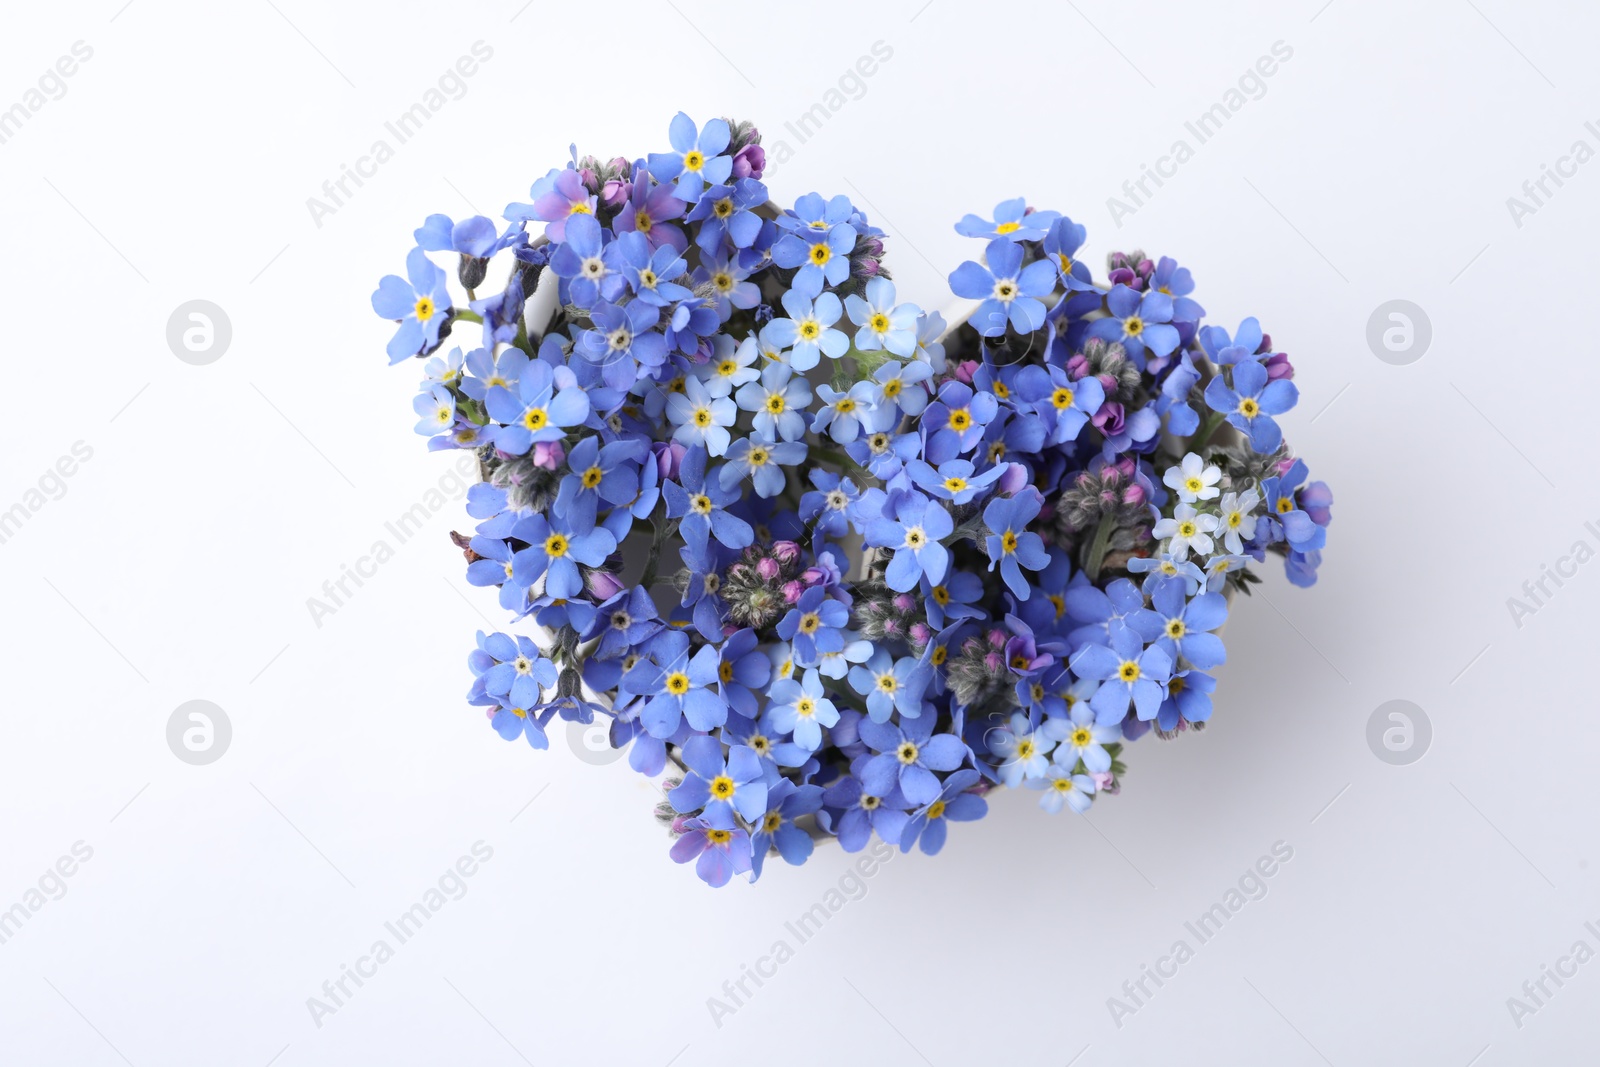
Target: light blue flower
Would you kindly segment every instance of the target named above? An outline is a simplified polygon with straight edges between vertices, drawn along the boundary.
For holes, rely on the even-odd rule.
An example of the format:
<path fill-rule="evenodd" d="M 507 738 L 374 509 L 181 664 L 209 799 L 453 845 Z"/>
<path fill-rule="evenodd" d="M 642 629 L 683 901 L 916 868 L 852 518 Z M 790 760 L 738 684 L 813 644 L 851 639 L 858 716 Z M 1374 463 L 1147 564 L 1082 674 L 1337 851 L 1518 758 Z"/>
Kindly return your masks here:
<path fill-rule="evenodd" d="M 816 366 L 821 355 L 825 354 L 832 359 L 840 358 L 850 347 L 849 339 L 842 331 L 832 328 L 843 314 L 842 304 L 833 293 L 824 293 L 812 300 L 797 289 L 792 289 L 784 293 L 781 302 L 788 317 L 773 319 L 761 332 L 762 340 L 783 349 L 790 349 L 788 361 L 795 371 L 806 371 Z"/>

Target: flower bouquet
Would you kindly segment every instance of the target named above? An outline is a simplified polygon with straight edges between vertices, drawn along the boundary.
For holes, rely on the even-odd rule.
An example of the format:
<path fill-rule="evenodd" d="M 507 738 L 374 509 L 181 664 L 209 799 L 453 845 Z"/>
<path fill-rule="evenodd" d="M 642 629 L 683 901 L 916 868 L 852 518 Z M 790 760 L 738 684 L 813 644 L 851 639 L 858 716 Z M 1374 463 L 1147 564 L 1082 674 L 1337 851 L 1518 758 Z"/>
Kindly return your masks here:
<path fill-rule="evenodd" d="M 1085 227 L 1016 198 L 955 225 L 981 252 L 949 275 L 962 309 L 951 319 L 900 300 L 884 260 L 886 235 L 849 198 L 808 193 L 784 209 L 769 200 L 759 134 L 751 124 L 677 114 L 668 131 L 669 150 L 633 160 L 581 158 L 546 174 L 504 219 L 427 217 L 401 276 L 383 277 L 372 307 L 398 325 L 387 347 L 391 363 L 429 356 L 415 408 L 430 449 L 472 449 L 482 474 L 466 498 L 473 534 L 455 534 L 471 585 L 497 588 L 499 603 L 529 632 L 478 634 L 468 698 L 501 737 L 545 749 L 550 721 L 609 722 L 610 741 L 640 774 L 662 776 L 672 856 L 714 887 L 760 871 L 770 854 L 801 864 L 824 839 L 856 852 L 872 839 L 937 854 L 952 822 L 980 819 L 998 786 L 1037 789 L 1045 811 L 1082 810 L 1121 786 L 1125 745 L 1152 731 L 1168 739 L 1208 723 L 1230 601 L 1259 580 L 1250 565 L 1278 555 L 1294 585 L 1314 583 L 1332 496 L 1289 451 L 1277 420 L 1297 402 L 1293 365 L 1251 317 L 1232 331 L 1203 323 L 1190 272 L 1170 259 L 1112 252 L 1104 281 L 1080 257 Z M 453 257 L 459 296 L 433 255 Z M 444 352 L 453 334 L 482 333 Z"/>

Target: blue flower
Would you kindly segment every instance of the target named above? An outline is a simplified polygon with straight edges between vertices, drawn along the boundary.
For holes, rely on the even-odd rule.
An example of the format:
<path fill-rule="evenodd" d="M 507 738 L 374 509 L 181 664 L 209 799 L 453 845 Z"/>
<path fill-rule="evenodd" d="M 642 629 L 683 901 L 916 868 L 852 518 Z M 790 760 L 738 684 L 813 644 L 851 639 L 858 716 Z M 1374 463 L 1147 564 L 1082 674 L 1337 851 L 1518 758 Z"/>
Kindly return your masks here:
<path fill-rule="evenodd" d="M 588 395 L 575 384 L 562 384 L 558 392 L 557 385 L 563 378 L 571 383 L 571 372 L 563 368 L 559 375 L 548 363 L 538 360 L 529 363 L 520 378 L 516 396 L 507 387 L 490 387 L 485 398 L 489 415 L 504 426 L 497 434 L 496 445 L 504 453 L 522 456 L 535 442 L 561 441 L 570 427 L 583 424 L 591 411 Z"/>
<path fill-rule="evenodd" d="M 746 831 L 712 826 L 705 819 L 693 818 L 683 824 L 684 832 L 673 845 L 669 854 L 676 863 L 685 863 L 696 859 L 696 874 L 712 888 L 719 888 L 727 884 L 733 875 L 750 872 L 752 865 L 749 836 Z"/>
<path fill-rule="evenodd" d="M 710 395 L 722 398 L 731 394 L 739 387 L 759 379 L 761 372 L 753 366 L 760 352 L 758 339 L 753 334 L 737 344 L 730 338 L 720 334 L 716 340 L 716 350 L 711 360 L 703 367 L 700 375 Z"/>
<path fill-rule="evenodd" d="M 469 665 L 481 681 L 485 694 L 521 709 L 534 708 L 540 701 L 541 689 L 553 689 L 557 682 L 557 669 L 554 663 L 544 657 L 534 642 L 525 636 L 500 633 L 486 635 L 480 631 L 478 635 L 478 648 L 469 658 Z"/>
<path fill-rule="evenodd" d="M 881 839 L 897 846 L 910 817 L 906 810 L 909 805 L 896 789 L 886 796 L 879 796 L 865 792 L 858 778 L 847 775 L 828 786 L 824 793 L 824 816 L 828 816 L 842 848 L 848 854 L 864 849 L 875 829 Z"/>
<path fill-rule="evenodd" d="M 809 479 L 817 490 L 804 493 L 800 502 L 799 514 L 804 521 L 812 522 L 820 535 L 840 537 L 848 532 L 849 525 L 848 514 L 851 507 L 860 496 L 860 492 L 851 479 L 815 466 L 809 473 Z"/>
<path fill-rule="evenodd" d="M 748 523 L 724 509 L 741 497 L 736 489 L 724 487 L 719 480 L 706 477 L 706 451 L 699 447 L 691 447 L 680 461 L 678 481 L 663 483 L 663 492 L 667 501 L 667 517 L 681 519 L 679 529 L 688 545 L 703 551 L 710 536 L 731 549 L 744 548 L 754 542 L 754 531 Z"/>
<path fill-rule="evenodd" d="M 985 596 L 984 581 L 975 573 L 951 569 L 941 583 L 927 583 L 926 596 L 923 606 L 930 626 L 940 631 L 950 622 L 963 619 L 984 617 L 985 611 L 975 606 Z"/>
<path fill-rule="evenodd" d="M 1217 684 L 1214 678 L 1197 670 L 1186 670 L 1175 673 L 1168 683 L 1168 697 L 1163 703 L 1157 717 L 1156 723 L 1159 729 L 1169 731 L 1177 729 L 1181 720 L 1191 723 L 1207 722 L 1213 712 L 1211 695 Z"/>
<path fill-rule="evenodd" d="M 601 566 L 617 546 L 615 536 L 604 527 L 586 527 L 575 522 L 569 517 L 554 515 L 549 518 L 536 513 L 519 520 L 513 534 L 529 545 L 513 555 L 513 574 L 517 583 L 530 588 L 541 576 L 545 576 L 545 590 L 548 596 L 564 599 L 576 597 L 584 590 L 578 564 L 593 568 Z"/>
<path fill-rule="evenodd" d="M 1162 256 L 1147 282 L 1151 290 L 1171 296 L 1173 300 L 1172 322 L 1198 323 L 1205 313 L 1204 308 L 1188 296 L 1196 288 L 1191 273 L 1187 268 L 1179 266 L 1172 257 Z"/>
<path fill-rule="evenodd" d="M 639 719 L 653 737 L 671 738 L 685 720 L 694 731 L 710 731 L 727 721 L 728 705 L 712 688 L 719 680 L 719 657 L 715 647 L 705 644 L 690 658 L 688 636 L 680 631 L 669 630 L 658 636 L 660 664 L 643 660 L 623 677 L 620 684 L 624 690 L 649 699 Z"/>
<path fill-rule="evenodd" d="M 753 427 L 768 443 L 780 439 L 791 442 L 803 436 L 807 428 L 805 414 L 812 397 L 811 384 L 802 376 L 793 376 L 793 369 L 785 363 L 770 363 L 760 372 L 760 381 L 744 384 L 734 395 L 740 409 L 754 412 Z"/>
<path fill-rule="evenodd" d="M 747 280 L 751 272 L 725 254 L 715 256 L 705 256 L 693 275 L 696 286 L 710 285 L 710 296 L 720 321 L 726 321 L 736 309 L 751 309 L 761 303 L 761 290 L 758 284 Z"/>
<path fill-rule="evenodd" d="M 1104 773 L 1111 770 L 1112 758 L 1105 745 L 1120 740 L 1121 732 L 1117 725 L 1103 725 L 1098 722 L 1096 714 L 1089 703 L 1080 701 L 1072 705 L 1066 717 L 1052 717 L 1043 724 L 1044 733 L 1059 743 L 1053 757 L 1055 762 L 1068 771 L 1075 770 L 1080 760 L 1089 773 Z"/>
<path fill-rule="evenodd" d="M 865 664 L 851 668 L 847 679 L 856 692 L 866 697 L 870 721 L 885 722 L 898 710 L 903 720 L 921 717 L 922 700 L 931 679 L 929 670 L 915 657 L 894 658 L 886 648 L 879 647 Z"/>
<path fill-rule="evenodd" d="M 658 307 L 665 307 L 692 296 L 692 290 L 675 281 L 688 270 L 688 264 L 674 247 L 666 243 L 653 249 L 648 240 L 639 232 L 622 233 L 616 241 L 606 248 L 605 255 L 613 269 L 621 273 L 639 301 Z"/>
<path fill-rule="evenodd" d="M 896 592 L 906 592 L 915 589 L 923 576 L 935 584 L 943 579 L 949 562 L 949 552 L 940 541 L 954 532 L 953 520 L 943 507 L 919 493 L 908 491 L 897 491 L 886 496 L 877 489 L 864 493 L 859 507 L 865 514 L 870 507 L 880 509 L 880 514 L 866 523 L 864 532 L 866 543 L 874 547 L 894 549 L 894 554 L 886 570 L 886 583 Z"/>
<path fill-rule="evenodd" d="M 528 585 L 518 582 L 514 576 L 514 551 L 504 539 L 481 536 L 472 537 L 468 547 L 479 557 L 468 565 L 466 576 L 469 584 L 480 587 L 500 586 L 499 605 L 506 610 L 521 613 L 527 606 Z"/>
<path fill-rule="evenodd" d="M 831 328 L 844 312 L 839 299 L 833 293 L 823 293 L 812 300 L 797 289 L 791 289 L 784 293 L 781 301 L 788 318 L 774 318 L 761 332 L 762 341 L 790 350 L 788 361 L 795 371 L 806 371 L 816 366 L 823 353 L 833 360 L 841 357 L 851 346 L 844 332 Z"/>
<path fill-rule="evenodd" d="M 1058 764 L 1051 767 L 1045 777 L 1028 782 L 1029 788 L 1045 790 L 1045 795 L 1041 798 L 1040 807 L 1051 814 L 1059 813 L 1063 806 L 1070 806 L 1073 811 L 1081 814 L 1090 808 L 1096 788 L 1093 778 L 1083 774 L 1073 774 L 1070 768 Z"/>
<path fill-rule="evenodd" d="M 1098 413 L 1105 401 L 1104 387 L 1098 377 L 1088 373 L 1074 382 L 1061 367 L 1051 365 L 1044 369 L 1048 372 L 1050 391 L 1046 397 L 1040 397 L 1036 408 L 1045 420 L 1048 441 L 1053 444 L 1065 444 L 1076 440 L 1085 425 Z"/>
<path fill-rule="evenodd" d="M 1158 356 L 1167 356 L 1179 345 L 1179 330 L 1170 324 L 1173 311 L 1173 299 L 1161 292 L 1147 292 L 1142 295 L 1126 285 L 1114 285 L 1105 300 L 1111 317 L 1094 320 L 1089 326 L 1088 336 L 1121 343 L 1138 366 L 1144 369 L 1146 349 Z"/>
<path fill-rule="evenodd" d="M 990 532 L 984 543 L 991 561 L 989 570 L 993 571 L 998 564 L 1005 584 L 1019 600 L 1028 600 L 1031 590 L 1022 572 L 1022 568 L 1036 571 L 1044 569 L 1050 561 L 1039 534 L 1026 531 L 1026 527 L 1038 514 L 1042 506 L 1042 499 L 1036 490 L 1030 490 L 1014 497 L 994 499 L 986 507 L 983 514 L 984 523 Z"/>
<path fill-rule="evenodd" d="M 907 473 L 918 486 L 933 496 L 960 505 L 970 502 L 974 497 L 988 489 L 1005 471 L 1005 465 L 997 465 L 981 474 L 974 474 L 975 467 L 970 461 L 956 459 L 943 462 L 937 469 L 920 460 L 913 460 L 907 466 Z"/>
<path fill-rule="evenodd" d="M 862 420 L 871 409 L 874 386 L 868 382 L 857 382 L 847 391 L 840 391 L 825 383 L 818 386 L 817 394 L 825 405 L 813 416 L 812 429 L 820 434 L 825 428 L 834 441 L 844 444 L 854 441 L 860 432 Z"/>
<path fill-rule="evenodd" d="M 984 736 L 985 743 L 990 752 L 1001 759 L 996 775 L 1001 784 L 1014 788 L 1024 780 L 1038 778 L 1045 774 L 1049 766 L 1048 754 L 1056 742 L 1044 730 L 1034 730 L 1029 715 L 1019 712 L 1013 714 L 1006 725 L 989 729 Z"/>
<path fill-rule="evenodd" d="M 874 388 L 871 396 L 874 406 L 892 410 L 896 404 L 904 414 L 914 417 L 921 414 L 928 404 L 928 390 L 921 384 L 933 377 L 934 371 L 932 365 L 919 360 L 903 363 L 891 360 L 886 362 L 875 371 L 872 380 Z"/>
<path fill-rule="evenodd" d="M 801 816 L 814 814 L 822 807 L 823 789 L 816 785 L 797 785 L 786 778 L 768 790 L 768 811 L 763 815 L 751 840 L 753 879 L 758 879 L 766 856 L 772 848 L 790 865 L 802 865 L 812 853 L 814 844 L 809 833 L 794 821 Z"/>
<path fill-rule="evenodd" d="M 570 518 L 579 527 L 592 526 L 600 499 L 613 506 L 627 504 L 637 495 L 639 487 L 638 462 L 647 450 L 645 442 L 637 440 L 614 441 L 601 447 L 599 437 L 589 436 L 580 441 L 566 457 L 570 473 L 562 480 L 554 506 L 556 512 Z"/>
<path fill-rule="evenodd" d="M 990 241 L 985 253 L 986 266 L 972 261 L 965 262 L 950 275 L 949 284 L 954 295 L 982 301 L 968 321 L 984 336 L 1004 335 L 1008 322 L 1021 334 L 1033 333 L 1044 325 L 1046 310 L 1040 298 L 1050 295 L 1055 285 L 1057 269 L 1053 262 L 1040 260 L 1023 267 L 1023 247 L 1005 237 Z"/>
<path fill-rule="evenodd" d="M 552 255 L 550 266 L 552 271 L 563 280 L 566 300 L 582 308 L 591 308 L 601 300 L 614 301 L 620 297 L 627 284 L 625 276 L 611 268 L 604 253 L 610 235 L 592 215 L 577 215 L 567 223 L 565 240 Z"/>
<path fill-rule="evenodd" d="M 1089 644 L 1079 649 L 1071 658 L 1069 666 L 1077 676 L 1102 681 L 1090 702 L 1100 724 L 1111 725 L 1120 722 L 1126 715 L 1131 701 L 1140 720 L 1154 719 L 1166 694 L 1165 685 L 1172 670 L 1172 659 L 1163 649 L 1153 646 L 1146 648 L 1138 633 L 1128 627 L 1119 627 L 1110 635 L 1109 644 Z"/>
<path fill-rule="evenodd" d="M 933 773 L 955 771 L 965 762 L 969 753 L 966 744 L 951 732 L 934 735 L 935 715 L 904 719 L 899 725 L 871 720 L 859 723 L 860 738 L 877 754 L 867 761 L 861 771 L 862 787 L 871 793 L 882 795 L 898 785 L 902 794 L 914 806 L 929 805 L 939 797 L 941 789 L 939 778 Z"/>
<path fill-rule="evenodd" d="M 733 443 L 727 453 L 727 461 L 718 474 L 723 488 L 730 488 L 747 476 L 751 478 L 756 494 L 764 498 L 772 498 L 782 491 L 786 481 L 783 466 L 800 464 L 805 458 L 808 447 L 802 442 L 780 442 L 775 444 L 751 438 L 743 438 Z"/>
<path fill-rule="evenodd" d="M 1262 494 L 1267 506 L 1266 525 L 1272 540 L 1285 540 L 1296 553 L 1309 554 L 1322 548 L 1326 540 L 1326 525 L 1331 518 L 1332 497 L 1324 483 L 1315 481 L 1301 490 L 1300 486 L 1309 473 L 1304 461 L 1296 459 L 1283 474 L 1265 479 L 1262 485 Z M 1315 564 L 1310 572 L 1314 576 Z M 1256 535 L 1261 538 L 1259 527 Z"/>
<path fill-rule="evenodd" d="M 698 378 L 689 378 L 684 381 L 684 392 L 672 392 L 667 398 L 666 413 L 669 420 L 676 428 L 672 439 L 690 447 L 704 447 L 710 456 L 717 457 L 727 452 L 731 436 L 728 429 L 738 418 L 737 407 L 732 399 L 725 397 L 713 397 Z"/>
<path fill-rule="evenodd" d="M 754 630 L 745 628 L 729 636 L 720 646 L 718 672 L 719 690 L 723 698 L 734 712 L 751 719 L 755 718 L 759 710 L 759 703 L 754 690 L 766 686 L 771 677 L 771 663 L 767 656 L 759 647 L 759 640 Z"/>
<path fill-rule="evenodd" d="M 384 276 L 370 299 L 376 314 L 401 324 L 386 346 L 391 365 L 420 354 L 430 352 L 439 346 L 441 328 L 450 319 L 451 303 L 445 272 L 430 261 L 422 248 L 417 247 L 407 255 L 407 279 L 392 275 Z"/>
<path fill-rule="evenodd" d="M 724 760 L 722 741 L 712 736 L 694 736 L 685 741 L 681 749 L 684 762 L 689 772 L 681 784 L 667 795 L 677 812 L 688 813 L 703 810 L 702 818 L 710 825 L 731 828 L 735 826 L 735 812 L 749 823 L 759 820 L 766 810 L 768 790 L 760 758 L 748 746 L 736 745 L 730 747 Z"/>
<path fill-rule="evenodd" d="M 1193 666 L 1202 669 L 1214 668 L 1225 662 L 1226 654 L 1222 640 L 1211 632 L 1221 626 L 1227 619 L 1227 602 L 1220 593 L 1206 592 L 1189 599 L 1183 578 L 1167 578 L 1158 584 L 1152 597 L 1153 610 L 1147 609 L 1134 613 L 1128 621 L 1144 640 L 1161 648 L 1176 664 L 1180 656 Z"/>
<path fill-rule="evenodd" d="M 875 477 L 886 481 L 892 478 L 902 470 L 905 463 L 917 457 L 922 449 L 921 437 L 918 433 L 894 434 L 886 430 L 874 429 L 865 436 L 846 445 L 846 452 L 857 464 L 862 466 Z"/>
<path fill-rule="evenodd" d="M 814 668 L 806 671 L 802 681 L 796 681 L 792 678 L 781 679 L 772 685 L 769 695 L 771 701 L 770 720 L 774 728 L 785 733 L 792 733 L 794 742 L 810 753 L 816 751 L 822 744 L 822 728 L 834 726 L 839 720 L 839 713 L 832 701 L 826 697 L 819 673 Z"/>
<path fill-rule="evenodd" d="M 773 248 L 773 262 L 780 267 L 798 268 L 792 283 L 792 291 L 807 298 L 816 298 L 826 286 L 839 286 L 850 276 L 850 252 L 854 249 L 857 237 L 855 229 L 848 224 L 840 224 L 825 232 L 807 231 L 785 233 Z"/>
<path fill-rule="evenodd" d="M 960 381 L 951 380 L 941 388 L 937 398 L 923 413 L 921 424 L 927 443 L 924 459 L 935 464 L 973 450 L 982 439 L 985 427 L 999 412 L 999 401 L 989 392 L 974 393 L 971 387 Z"/>
<path fill-rule="evenodd" d="M 955 226 L 957 233 L 967 237 L 1000 238 L 1015 242 L 1041 240 L 1061 216 L 1055 211 L 1028 212 L 1025 198 L 1020 197 L 999 203 L 996 208 L 993 221 L 986 220 L 974 214 L 967 214 Z"/>
<path fill-rule="evenodd" d="M 680 111 L 669 125 L 669 142 L 673 150 L 669 153 L 651 153 L 648 158 L 649 172 L 664 182 L 675 180 L 675 195 L 691 202 L 697 200 L 707 184 L 719 185 L 727 181 L 732 171 L 733 158 L 723 154 L 731 141 L 731 131 L 726 121 L 720 118 L 711 119 L 699 130 L 688 115 Z"/>
<path fill-rule="evenodd" d="M 584 635 L 586 639 L 599 638 L 598 644 L 590 655 L 596 659 L 606 659 L 621 656 L 662 632 L 663 626 L 649 591 L 640 586 L 620 592 L 599 605 L 594 622 Z"/>
<path fill-rule="evenodd" d="M 1235 335 L 1231 339 L 1227 329 L 1214 325 L 1203 326 L 1198 332 L 1198 338 L 1205 353 L 1217 366 L 1228 366 L 1254 359 L 1265 338 L 1258 320 L 1253 316 L 1242 321 Z"/>
<path fill-rule="evenodd" d="M 919 843 L 924 854 L 935 855 L 943 848 L 948 832 L 948 823 L 952 821 L 975 821 L 987 814 L 987 802 L 982 797 L 967 791 L 979 783 L 980 775 L 976 770 L 966 769 L 951 774 L 945 781 L 939 796 L 911 819 L 902 834 L 900 846 L 904 853 Z"/>
<path fill-rule="evenodd" d="M 1086 228 L 1063 216 L 1053 222 L 1043 242 L 1042 248 L 1046 256 L 1055 261 L 1059 269 L 1061 281 L 1065 288 L 1079 292 L 1091 291 L 1095 288 L 1089 266 L 1074 257 L 1086 240 Z"/>
<path fill-rule="evenodd" d="M 768 191 L 762 183 L 752 178 L 739 178 L 730 185 L 720 185 L 707 189 L 687 217 L 688 222 L 702 222 L 695 242 L 708 254 L 717 254 L 725 235 L 735 248 L 743 249 L 751 246 L 760 232 L 763 220 L 753 210 L 767 203 Z"/>
<path fill-rule="evenodd" d="M 822 586 L 814 586 L 804 592 L 777 625 L 777 635 L 784 640 L 792 642 L 796 662 L 803 666 L 815 666 L 821 652 L 842 650 L 843 646 L 842 629 L 849 623 L 849 608 L 844 602 L 830 597 Z"/>
<path fill-rule="evenodd" d="M 427 436 L 433 436 L 450 430 L 455 423 L 456 409 L 455 398 L 449 388 L 443 385 L 433 385 L 430 389 L 414 398 L 413 409 L 420 418 L 415 427 L 415 432 Z"/>
<path fill-rule="evenodd" d="M 896 291 L 892 281 L 882 276 L 870 279 L 865 285 L 865 297 L 853 294 L 846 297 L 845 304 L 849 317 L 859 328 L 855 337 L 855 346 L 860 352 L 885 350 L 902 357 L 910 357 L 915 352 L 917 343 L 916 328 L 921 309 L 912 304 L 895 305 Z"/>
<path fill-rule="evenodd" d="M 1232 371 L 1232 387 L 1225 383 L 1223 372 L 1213 378 L 1205 392 L 1205 400 L 1213 410 L 1226 413 L 1227 421 L 1247 434 L 1252 448 L 1259 454 L 1271 454 L 1282 443 L 1282 430 L 1271 416 L 1286 413 L 1298 400 L 1298 388 L 1288 379 L 1269 380 L 1269 370 L 1254 359 L 1234 364 Z"/>

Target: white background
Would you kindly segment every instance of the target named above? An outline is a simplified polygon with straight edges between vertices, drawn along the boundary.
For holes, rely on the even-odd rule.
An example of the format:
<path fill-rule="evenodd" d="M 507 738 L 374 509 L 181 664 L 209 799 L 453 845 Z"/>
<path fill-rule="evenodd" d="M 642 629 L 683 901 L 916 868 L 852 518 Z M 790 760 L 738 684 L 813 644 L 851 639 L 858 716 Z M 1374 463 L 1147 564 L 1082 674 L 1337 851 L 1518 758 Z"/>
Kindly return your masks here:
<path fill-rule="evenodd" d="M 78 440 L 94 454 L 0 549 L 5 692 L 0 752 L 0 909 L 17 902 L 78 840 L 94 854 L 0 951 L 0 1062 L 7 1064 L 803 1064 L 1575 1064 L 1592 1062 L 1600 963 L 1587 964 L 1518 1028 L 1506 1003 L 1597 921 L 1594 637 L 1600 566 L 1583 568 L 1518 627 L 1505 603 L 1600 521 L 1590 449 L 1597 387 L 1591 319 L 1600 164 L 1583 168 L 1518 227 L 1505 203 L 1597 120 L 1593 9 L 1573 2 L 1020 3 L 626 4 L 195 2 L 109 0 L 11 9 L 0 49 L 0 108 L 82 39 L 94 55 L 0 151 L 6 387 L 0 510 L 20 501 Z M 939 307 L 948 271 L 977 251 L 951 224 L 1019 193 L 1088 224 L 1092 258 L 1136 246 L 1192 266 L 1212 322 L 1256 315 L 1295 362 L 1302 400 L 1285 427 L 1337 501 L 1320 585 L 1298 591 L 1271 565 L 1262 596 L 1236 603 L 1211 731 L 1132 747 L 1124 791 L 1083 818 L 1045 816 L 1030 795 L 1000 795 L 983 824 L 958 827 L 940 858 L 898 857 L 719 1028 L 706 1008 L 848 869 L 837 849 L 716 893 L 668 861 L 651 785 L 620 764 L 587 766 L 557 728 L 548 753 L 500 742 L 463 699 L 473 630 L 502 620 L 491 596 L 466 586 L 446 532 L 469 524 L 454 501 L 319 628 L 306 601 L 367 551 L 448 469 L 410 430 L 418 365 L 388 369 L 369 295 L 429 212 L 495 215 L 577 144 L 603 157 L 660 150 L 675 110 L 751 118 L 795 155 L 768 175 L 774 198 L 845 192 L 888 229 L 901 297 Z M 495 53 L 452 101 L 319 228 L 305 206 L 481 38 Z M 314 1025 L 307 1004 L 479 840 L 494 857 L 335 1014 Z M 1106 204 L 1281 39 L 1293 57 L 1118 230 Z M 168 716 L 189 699 L 214 700 L 232 721 L 232 746 L 211 766 L 187 766 L 166 745 Z M 194 298 L 226 309 L 233 343 L 211 366 L 181 363 L 164 339 L 169 314 Z M 1391 767 L 1367 747 L 1367 719 L 1389 699 L 1413 700 L 1433 724 L 1425 759 Z M 1391 298 L 1425 308 L 1434 338 L 1420 362 L 1390 366 L 1367 346 L 1367 318 Z M 1209 944 L 1184 930 L 1280 840 L 1294 855 Z M 806 144 L 784 131 L 878 40 L 894 54 Z M 1196 955 L 1118 1027 L 1106 1002 L 1183 937 Z"/>

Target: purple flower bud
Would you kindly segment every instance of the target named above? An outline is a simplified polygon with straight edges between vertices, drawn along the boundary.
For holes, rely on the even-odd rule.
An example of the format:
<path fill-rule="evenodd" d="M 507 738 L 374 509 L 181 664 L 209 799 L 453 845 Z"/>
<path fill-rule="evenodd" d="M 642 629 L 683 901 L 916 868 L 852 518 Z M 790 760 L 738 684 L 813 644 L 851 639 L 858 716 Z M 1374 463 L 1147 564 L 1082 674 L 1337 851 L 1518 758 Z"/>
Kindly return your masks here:
<path fill-rule="evenodd" d="M 778 562 L 774 559 L 769 557 L 760 559 L 756 564 L 756 571 L 761 578 L 767 581 L 777 580 L 780 574 L 780 568 Z"/>
<path fill-rule="evenodd" d="M 1066 369 L 1071 380 L 1079 380 L 1089 371 L 1089 364 L 1086 356 L 1080 352 L 1069 358 Z"/>
<path fill-rule="evenodd" d="M 591 595 L 598 601 L 604 601 L 614 596 L 627 588 L 617 576 L 602 570 L 589 570 L 587 574 L 586 584 Z"/>
<path fill-rule="evenodd" d="M 772 547 L 772 555 L 785 564 L 792 564 L 800 558 L 800 548 L 795 542 L 786 540 L 775 542 Z"/>
<path fill-rule="evenodd" d="M 766 158 L 764 149 L 758 144 L 752 143 L 740 149 L 733 157 L 731 175 L 732 179 L 747 178 L 760 179 L 764 173 Z M 760 136 L 752 127 L 751 135 Z"/>
<path fill-rule="evenodd" d="M 1294 378 L 1294 368 L 1286 353 L 1277 353 L 1270 356 L 1264 363 L 1268 373 L 1269 380 L 1290 379 Z"/>
<path fill-rule="evenodd" d="M 1143 487 L 1136 483 L 1129 486 L 1123 495 L 1123 504 L 1130 506 L 1142 506 L 1146 500 L 1146 493 Z"/>
<path fill-rule="evenodd" d="M 792 580 L 784 584 L 782 591 L 786 604 L 796 604 L 807 588 L 804 583 L 797 580 Z M 773 576 L 776 577 L 777 565 L 775 561 L 768 559 L 761 562 L 765 564 L 771 564 L 774 572 Z"/>
<path fill-rule="evenodd" d="M 1015 463 L 1007 463 L 1005 472 L 1001 476 L 997 483 L 1000 492 L 1006 494 L 1014 494 L 1020 492 L 1028 483 L 1028 475 L 1027 468 L 1021 464 Z"/>
<path fill-rule="evenodd" d="M 627 203 L 631 195 L 632 183 L 621 179 L 613 179 L 603 184 L 599 195 L 601 204 L 608 208 L 616 209 Z"/>

